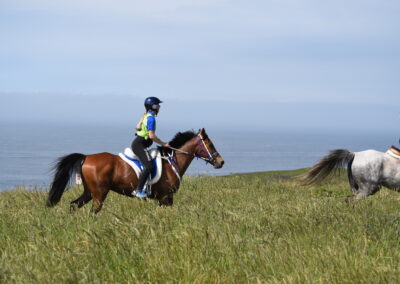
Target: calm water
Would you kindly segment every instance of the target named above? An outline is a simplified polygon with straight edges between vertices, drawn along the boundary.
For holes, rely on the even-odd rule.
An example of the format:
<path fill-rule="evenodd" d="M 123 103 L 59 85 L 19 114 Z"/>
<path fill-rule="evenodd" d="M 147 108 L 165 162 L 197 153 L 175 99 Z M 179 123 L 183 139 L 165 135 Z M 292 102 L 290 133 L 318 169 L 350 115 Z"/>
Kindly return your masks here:
<path fill-rule="evenodd" d="M 209 129 L 208 134 L 225 160 L 224 168 L 216 170 L 200 160 L 194 160 L 190 166 L 187 174 L 192 175 L 208 174 L 215 175 L 261 171 L 297 169 L 311 166 L 331 149 L 344 148 L 354 151 L 373 149 L 384 151 L 391 145 L 398 145 L 398 133 L 369 133 L 343 132 L 337 131 L 333 133 L 309 131 L 305 132 L 297 131 L 293 132 L 271 131 L 252 133 L 225 131 L 214 131 Z M 24 125 L 12 126 L 0 123 L 0 190 L 11 189 L 19 185 L 42 188 L 48 187 L 51 180 L 50 168 L 55 159 L 63 155 L 75 152 L 89 154 L 99 152 L 108 152 L 117 154 L 130 145 L 132 138 L 130 127 L 94 126 L 32 126 Z M 176 131 L 157 131 L 158 135 L 165 140 L 172 138 Z"/>

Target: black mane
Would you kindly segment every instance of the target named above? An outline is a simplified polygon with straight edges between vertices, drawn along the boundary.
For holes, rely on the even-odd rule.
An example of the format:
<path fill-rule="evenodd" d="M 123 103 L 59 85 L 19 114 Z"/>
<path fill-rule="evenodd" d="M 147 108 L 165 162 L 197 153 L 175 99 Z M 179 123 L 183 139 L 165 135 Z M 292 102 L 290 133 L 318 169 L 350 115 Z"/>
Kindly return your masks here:
<path fill-rule="evenodd" d="M 170 146 L 174 148 L 179 148 L 183 146 L 186 142 L 193 138 L 197 135 L 194 131 L 188 131 L 184 132 L 178 132 L 174 137 L 169 143 Z"/>

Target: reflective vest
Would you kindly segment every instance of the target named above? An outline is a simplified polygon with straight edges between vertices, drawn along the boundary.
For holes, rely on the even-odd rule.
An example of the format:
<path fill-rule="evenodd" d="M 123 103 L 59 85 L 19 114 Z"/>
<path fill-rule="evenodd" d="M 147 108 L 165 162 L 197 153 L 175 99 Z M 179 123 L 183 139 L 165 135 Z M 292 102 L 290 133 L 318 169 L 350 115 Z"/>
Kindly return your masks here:
<path fill-rule="evenodd" d="M 146 139 L 146 140 L 150 138 L 149 134 L 149 130 L 147 128 L 147 120 L 149 116 L 153 116 L 154 118 L 154 114 L 148 112 L 144 118 L 141 125 L 141 130 L 137 131 L 137 135 L 142 137 Z M 154 130 L 155 132 L 155 129 Z"/>

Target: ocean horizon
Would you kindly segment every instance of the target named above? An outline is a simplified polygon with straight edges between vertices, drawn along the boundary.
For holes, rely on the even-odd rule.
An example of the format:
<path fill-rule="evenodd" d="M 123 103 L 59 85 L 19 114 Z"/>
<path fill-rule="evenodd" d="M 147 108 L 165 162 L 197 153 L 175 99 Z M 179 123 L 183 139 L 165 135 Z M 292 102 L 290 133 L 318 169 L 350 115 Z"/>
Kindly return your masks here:
<path fill-rule="evenodd" d="M 398 145 L 398 134 L 385 131 L 326 130 L 322 129 L 316 130 L 273 130 L 263 129 L 258 131 L 234 130 L 219 130 L 212 127 L 206 129 L 210 138 L 225 161 L 223 169 L 215 169 L 210 165 L 201 160 L 194 160 L 187 171 L 186 175 L 225 175 L 241 173 L 281 170 L 291 170 L 310 167 L 330 151 L 336 149 L 347 149 L 354 152 L 370 149 L 381 151 L 386 151 L 390 145 Z M 13 189 L 22 186 L 29 188 L 48 188 L 52 179 L 52 174 L 51 170 L 57 158 L 72 153 L 91 154 L 101 152 L 109 152 L 116 155 L 129 147 L 134 137 L 133 126 L 94 125 L 40 124 L 20 124 L 0 123 L 1 134 L 0 139 L 0 191 Z M 163 141 L 169 141 L 179 131 L 170 129 L 157 130 L 157 134 Z M 178 129 L 183 132 L 189 129 Z"/>

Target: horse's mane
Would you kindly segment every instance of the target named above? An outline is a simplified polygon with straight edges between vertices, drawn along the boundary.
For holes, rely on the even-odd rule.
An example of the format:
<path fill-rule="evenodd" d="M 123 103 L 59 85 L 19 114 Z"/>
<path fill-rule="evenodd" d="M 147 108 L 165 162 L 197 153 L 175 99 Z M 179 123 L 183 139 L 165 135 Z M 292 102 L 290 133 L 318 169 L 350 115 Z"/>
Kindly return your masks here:
<path fill-rule="evenodd" d="M 179 132 L 175 134 L 174 138 L 170 141 L 168 143 L 170 146 L 177 149 L 181 147 L 188 141 L 193 138 L 197 135 L 194 131 L 187 131 L 185 132 Z M 163 155 L 167 155 L 171 153 L 172 153 L 172 149 L 159 146 L 161 147 L 158 147 L 162 154 Z"/>
<path fill-rule="evenodd" d="M 178 132 L 174 137 L 169 143 L 170 146 L 174 148 L 179 148 L 183 146 L 186 142 L 193 138 L 197 135 L 194 131 L 188 131 L 184 132 Z"/>
<path fill-rule="evenodd" d="M 167 143 L 173 148 L 178 149 L 183 146 L 186 142 L 193 138 L 199 135 L 192 130 L 188 130 L 190 131 L 180 132 L 176 133 L 173 139 Z M 172 149 L 160 146 L 158 147 L 162 154 L 163 155 L 172 153 Z M 208 139 L 208 137 L 203 128 L 202 137 L 204 139 Z"/>

